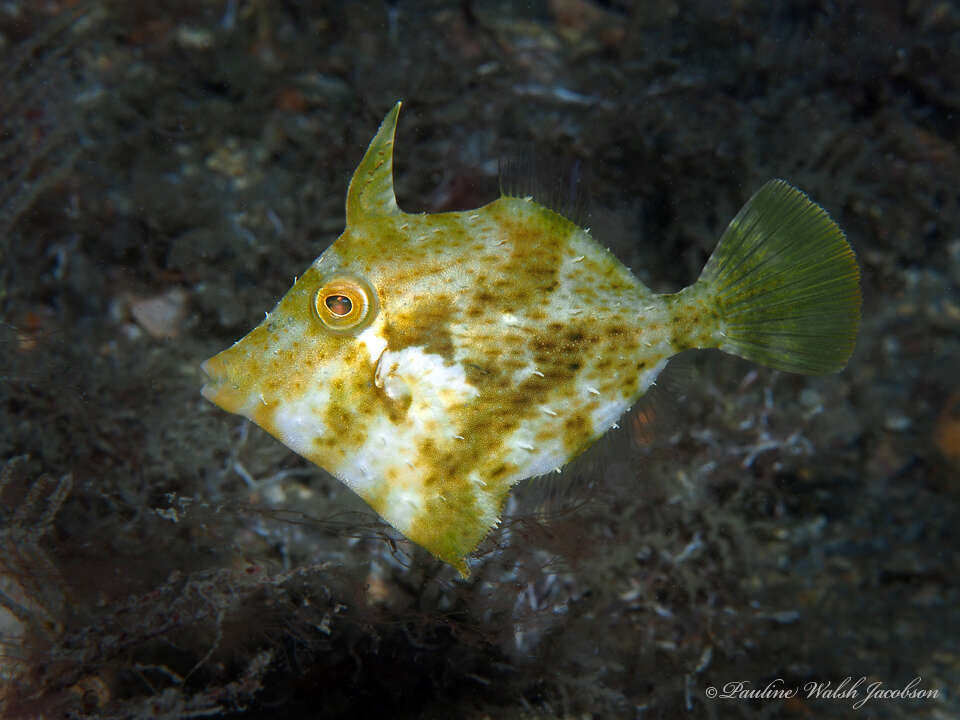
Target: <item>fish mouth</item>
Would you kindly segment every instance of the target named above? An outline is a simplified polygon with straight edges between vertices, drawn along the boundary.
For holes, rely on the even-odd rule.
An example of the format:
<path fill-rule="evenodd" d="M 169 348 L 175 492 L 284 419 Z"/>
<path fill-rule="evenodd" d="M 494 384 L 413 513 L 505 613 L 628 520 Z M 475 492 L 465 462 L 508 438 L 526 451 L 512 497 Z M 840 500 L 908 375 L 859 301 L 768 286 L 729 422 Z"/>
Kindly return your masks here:
<path fill-rule="evenodd" d="M 216 402 L 214 399 L 223 383 L 223 375 L 218 371 L 222 369 L 222 361 L 218 361 L 216 357 L 212 357 L 201 363 L 200 368 L 204 375 L 204 383 L 201 389 L 201 393 L 204 397 L 212 402 Z"/>
<path fill-rule="evenodd" d="M 229 412 L 237 413 L 246 401 L 248 393 L 244 392 L 236 383 L 230 381 L 227 363 L 217 354 L 201 364 L 201 369 L 206 376 L 206 381 L 201 389 L 202 396 L 219 407 Z"/>

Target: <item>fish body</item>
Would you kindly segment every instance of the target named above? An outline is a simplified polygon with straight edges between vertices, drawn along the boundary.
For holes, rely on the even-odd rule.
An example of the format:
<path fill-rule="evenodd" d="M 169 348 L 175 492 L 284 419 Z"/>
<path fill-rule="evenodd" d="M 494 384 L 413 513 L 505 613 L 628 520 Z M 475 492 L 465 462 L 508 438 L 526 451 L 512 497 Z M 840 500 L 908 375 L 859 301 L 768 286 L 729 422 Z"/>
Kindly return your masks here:
<path fill-rule="evenodd" d="M 341 479 L 398 531 L 467 575 L 466 558 L 496 523 L 512 485 L 560 467 L 600 437 L 645 392 L 672 355 L 692 347 L 718 347 L 787 371 L 826 372 L 841 369 L 853 349 L 859 316 L 858 268 L 842 233 L 819 207 L 781 180 L 768 183 L 737 215 L 697 283 L 676 294 L 655 295 L 585 230 L 529 198 L 504 196 L 474 211 L 411 215 L 398 209 L 393 189 L 393 146 L 399 102 L 387 116 L 349 184 L 345 231 L 303 274 L 263 322 L 241 340 L 204 363 L 204 396 L 225 410 L 246 416 L 293 450 Z"/>

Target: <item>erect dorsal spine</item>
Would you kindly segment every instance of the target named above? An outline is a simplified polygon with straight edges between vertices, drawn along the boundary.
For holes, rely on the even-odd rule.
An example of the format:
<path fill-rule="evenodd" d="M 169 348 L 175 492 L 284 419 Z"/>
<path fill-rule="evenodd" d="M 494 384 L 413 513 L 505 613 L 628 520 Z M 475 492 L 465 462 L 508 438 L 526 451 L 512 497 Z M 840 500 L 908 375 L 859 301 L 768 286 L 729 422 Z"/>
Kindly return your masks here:
<path fill-rule="evenodd" d="M 371 142 L 349 185 L 346 204 L 346 219 L 348 227 L 375 216 L 391 215 L 400 213 L 395 196 L 393 178 L 393 147 L 398 116 L 402 103 L 398 101 L 384 119 L 377 133 Z"/>

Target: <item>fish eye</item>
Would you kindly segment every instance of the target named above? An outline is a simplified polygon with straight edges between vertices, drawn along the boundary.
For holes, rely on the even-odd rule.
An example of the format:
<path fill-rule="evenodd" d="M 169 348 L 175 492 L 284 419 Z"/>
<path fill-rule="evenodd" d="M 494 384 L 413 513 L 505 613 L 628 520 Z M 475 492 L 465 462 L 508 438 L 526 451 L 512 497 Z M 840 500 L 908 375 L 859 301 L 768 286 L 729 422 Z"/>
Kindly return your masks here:
<path fill-rule="evenodd" d="M 346 295 L 330 295 L 325 298 L 325 304 L 331 313 L 338 317 L 343 317 L 349 315 L 353 307 L 352 301 Z"/>
<path fill-rule="evenodd" d="M 314 308 L 317 316 L 327 329 L 338 334 L 356 334 L 369 325 L 377 314 L 377 295 L 369 283 L 361 277 L 348 274 L 338 274 L 326 278 L 318 290 L 314 298 Z"/>

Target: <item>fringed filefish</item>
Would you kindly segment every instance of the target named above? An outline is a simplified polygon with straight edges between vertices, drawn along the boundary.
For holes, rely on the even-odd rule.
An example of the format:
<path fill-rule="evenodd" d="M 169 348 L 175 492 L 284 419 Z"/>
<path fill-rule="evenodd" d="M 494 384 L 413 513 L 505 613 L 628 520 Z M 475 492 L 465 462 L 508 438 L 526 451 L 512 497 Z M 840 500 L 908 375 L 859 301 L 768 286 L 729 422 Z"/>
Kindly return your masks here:
<path fill-rule="evenodd" d="M 398 209 L 393 186 L 393 146 L 400 102 L 385 117 L 352 179 L 346 198 L 346 230 L 303 274 L 261 324 L 233 346 L 206 361 L 204 396 L 225 410 L 246 416 L 290 448 L 342 480 L 398 531 L 467 576 L 466 558 L 496 524 L 511 487 L 521 480 L 552 471 L 571 460 L 605 432 L 647 390 L 671 356 L 690 348 L 717 348 L 780 370 L 814 374 L 841 371 L 852 353 L 858 331 L 861 301 L 858 264 L 845 236 L 824 210 L 783 180 L 768 181 L 730 223 L 696 283 L 675 294 L 655 295 L 585 230 L 529 198 L 504 196 L 474 211 L 411 215 Z"/>

